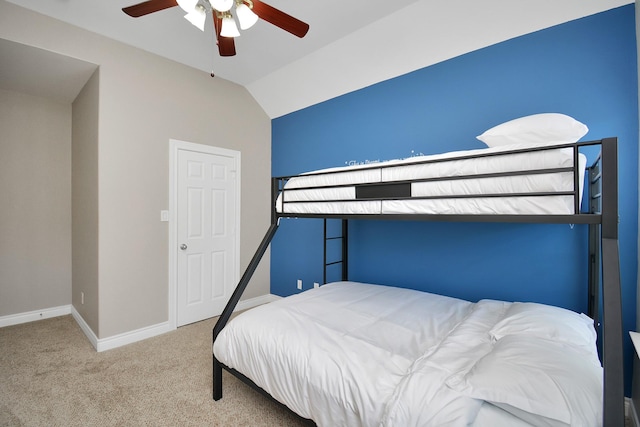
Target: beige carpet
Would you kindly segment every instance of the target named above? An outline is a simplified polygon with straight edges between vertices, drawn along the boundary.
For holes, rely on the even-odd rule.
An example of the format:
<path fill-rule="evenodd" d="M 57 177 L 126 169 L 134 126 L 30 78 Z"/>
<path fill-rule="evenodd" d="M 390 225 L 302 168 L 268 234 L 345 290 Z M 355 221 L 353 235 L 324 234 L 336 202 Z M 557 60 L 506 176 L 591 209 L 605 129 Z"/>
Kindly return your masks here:
<path fill-rule="evenodd" d="M 224 398 L 215 403 L 211 397 L 211 335 L 214 319 L 186 326 L 172 332 L 134 344 L 99 353 L 95 351 L 71 316 L 64 316 L 0 329 L 0 426 L 302 426 L 302 422 L 228 373 L 224 372 Z"/>

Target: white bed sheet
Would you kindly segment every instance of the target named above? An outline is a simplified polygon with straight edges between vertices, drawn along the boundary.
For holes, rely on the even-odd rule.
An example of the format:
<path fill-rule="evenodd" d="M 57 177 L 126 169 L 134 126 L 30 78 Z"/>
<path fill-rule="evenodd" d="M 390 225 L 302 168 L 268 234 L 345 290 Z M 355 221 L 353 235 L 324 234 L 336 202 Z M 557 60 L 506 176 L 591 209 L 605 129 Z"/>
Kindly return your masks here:
<path fill-rule="evenodd" d="M 457 177 L 461 176 L 573 167 L 573 149 L 567 148 L 468 158 L 483 153 L 499 153 L 510 150 L 530 148 L 527 144 L 463 151 L 384 162 L 372 169 L 370 164 L 328 169 L 321 172 L 332 172 L 325 175 L 308 174 L 290 179 L 285 186 L 284 197 L 280 194 L 276 203 L 276 210 L 281 213 L 316 214 L 417 214 L 574 214 L 573 196 L 480 197 L 484 194 L 504 194 L 573 191 L 574 185 L 573 172 L 564 172 L 481 178 L 459 179 L 411 183 L 411 197 L 440 196 L 480 196 L 467 198 L 411 199 L 382 201 L 356 200 L 355 184 L 389 182 L 441 177 Z M 579 154 L 579 199 L 582 195 L 586 157 Z M 436 163 L 414 164 L 425 160 L 447 160 Z"/>
<path fill-rule="evenodd" d="M 513 418 L 522 418 L 450 386 L 451 379 L 463 377 L 485 356 L 492 354 L 495 343 L 490 331 L 509 311 L 510 303 L 483 299 L 477 303 L 406 289 L 350 282 L 337 282 L 249 310 L 233 319 L 222 331 L 213 346 L 214 354 L 222 363 L 241 372 L 302 417 L 313 419 L 318 426 L 484 426 L 508 425 Z M 575 350 L 586 361 L 587 376 L 594 377 L 591 395 L 601 398 L 601 371 L 594 345 Z M 585 415 L 596 426 L 600 424 L 600 407 Z"/>

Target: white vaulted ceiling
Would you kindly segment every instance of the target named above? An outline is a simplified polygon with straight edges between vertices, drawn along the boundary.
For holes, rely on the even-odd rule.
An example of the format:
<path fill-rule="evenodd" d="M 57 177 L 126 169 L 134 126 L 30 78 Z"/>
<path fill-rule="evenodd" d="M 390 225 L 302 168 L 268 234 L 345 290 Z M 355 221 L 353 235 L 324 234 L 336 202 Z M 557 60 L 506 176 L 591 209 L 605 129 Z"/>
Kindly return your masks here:
<path fill-rule="evenodd" d="M 515 2 L 511 0 L 458 0 L 445 2 L 432 0 L 353 0 L 349 1 L 269 0 L 265 2 L 309 24 L 310 29 L 306 37 L 300 39 L 264 21 L 260 21 L 235 40 L 237 55 L 225 58 L 218 56 L 209 17 L 204 34 L 183 19 L 184 11 L 176 7 L 137 18 L 130 18 L 120 8 L 141 2 L 136 0 L 6 0 L 18 5 L 193 67 L 246 87 L 270 117 L 274 118 L 354 90 L 505 40 L 632 2 L 628 0 L 601 0 L 594 2 L 579 0 L 522 0 Z"/>

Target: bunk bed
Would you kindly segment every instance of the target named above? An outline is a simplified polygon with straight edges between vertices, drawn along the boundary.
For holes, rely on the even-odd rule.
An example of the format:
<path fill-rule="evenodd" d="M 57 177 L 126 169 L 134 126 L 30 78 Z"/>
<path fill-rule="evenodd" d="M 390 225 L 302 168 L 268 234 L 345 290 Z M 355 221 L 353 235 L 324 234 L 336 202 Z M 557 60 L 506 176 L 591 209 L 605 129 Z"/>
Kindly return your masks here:
<path fill-rule="evenodd" d="M 617 138 L 607 138 L 599 141 L 513 145 L 313 172 L 302 175 L 272 178 L 272 223 L 213 330 L 213 399 L 221 399 L 223 368 L 299 415 L 321 425 L 438 425 L 446 415 L 449 425 L 501 425 L 521 425 L 543 422 L 547 425 L 589 425 L 597 415 L 605 426 L 624 426 L 623 354 L 618 239 L 617 174 Z M 422 292 L 348 281 L 347 221 L 363 219 L 589 224 L 589 287 L 588 317 L 556 307 L 488 300 L 474 303 Z M 342 219 L 342 280 L 250 310 L 228 323 L 250 279 L 279 226 L 280 218 L 325 218 Z M 529 378 L 546 378 L 547 370 L 558 371 L 561 376 L 533 382 L 543 396 L 515 395 L 512 380 L 522 380 L 522 372 L 511 370 L 505 360 L 519 360 L 533 354 L 540 355 L 527 366 L 544 366 L 543 371 L 528 372 Z M 587 167 L 581 149 L 592 145 L 601 148 L 595 161 Z M 595 329 L 601 332 L 602 364 L 596 350 Z M 567 399 L 567 395 L 576 397 L 558 407 L 549 402 Z M 369 356 L 356 358 L 350 352 L 364 349 Z M 497 379 L 504 391 L 488 384 Z M 286 347 L 295 341 L 302 344 L 298 349 Z M 286 329 L 292 324 L 303 324 L 302 329 Z M 497 377 L 489 367 L 502 367 Z M 311 371 L 319 371 L 319 377 L 307 378 Z M 437 353 L 435 348 L 448 348 L 448 353 Z M 507 359 L 492 359 L 499 352 Z M 582 192 L 589 201 L 582 206 Z M 342 355 L 325 359 L 322 355 Z"/>

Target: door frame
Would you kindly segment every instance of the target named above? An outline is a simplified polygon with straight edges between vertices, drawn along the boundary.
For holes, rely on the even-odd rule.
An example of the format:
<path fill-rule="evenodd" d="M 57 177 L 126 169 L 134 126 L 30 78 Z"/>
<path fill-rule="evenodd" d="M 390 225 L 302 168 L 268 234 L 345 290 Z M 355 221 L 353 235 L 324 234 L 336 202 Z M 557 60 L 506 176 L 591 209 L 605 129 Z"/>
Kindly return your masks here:
<path fill-rule="evenodd" d="M 236 202 L 236 217 L 235 250 L 234 256 L 235 260 L 234 282 L 238 282 L 240 260 L 241 192 L 241 155 L 239 151 L 178 140 L 170 139 L 169 144 L 170 149 L 169 158 L 169 234 L 168 245 L 169 251 L 168 262 L 168 322 L 172 330 L 177 329 L 177 305 L 178 279 L 177 275 L 178 233 L 177 213 L 178 205 L 177 195 L 178 183 L 178 152 L 183 151 L 189 151 L 207 154 L 232 157 L 236 160 L 236 178 L 235 182 Z"/>

